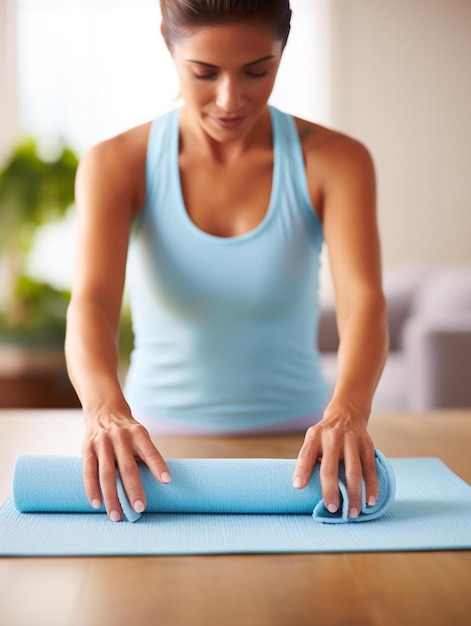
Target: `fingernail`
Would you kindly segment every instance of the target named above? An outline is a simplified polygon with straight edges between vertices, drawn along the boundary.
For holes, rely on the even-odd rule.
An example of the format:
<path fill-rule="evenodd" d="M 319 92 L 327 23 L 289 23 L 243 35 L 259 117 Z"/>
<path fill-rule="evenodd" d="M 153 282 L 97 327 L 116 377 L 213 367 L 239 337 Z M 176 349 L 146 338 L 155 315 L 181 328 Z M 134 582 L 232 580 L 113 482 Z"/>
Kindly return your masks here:
<path fill-rule="evenodd" d="M 161 475 L 161 480 L 163 483 L 167 483 L 171 482 L 171 477 L 168 472 L 163 472 Z"/>
<path fill-rule="evenodd" d="M 327 510 L 331 513 L 333 513 L 337 512 L 338 508 L 338 505 L 334 503 L 329 503 L 327 506 Z"/>
<path fill-rule="evenodd" d="M 140 513 L 142 513 L 145 509 L 145 504 L 141 500 L 137 500 L 134 504 L 134 508 L 135 512 Z"/>
<path fill-rule="evenodd" d="M 101 506 L 101 502 L 97 499 L 93 499 L 91 503 L 92 507 L 95 509 L 99 509 Z"/>
<path fill-rule="evenodd" d="M 353 519 L 358 517 L 359 513 L 358 509 L 354 507 L 349 510 L 349 517 Z"/>
<path fill-rule="evenodd" d="M 299 489 L 301 489 L 303 485 L 303 480 L 301 476 L 296 476 L 294 479 L 293 484 L 294 488 Z"/>
<path fill-rule="evenodd" d="M 376 498 L 373 496 L 369 496 L 367 504 L 370 506 L 374 506 L 376 503 Z"/>
<path fill-rule="evenodd" d="M 116 510 L 114 510 L 110 512 L 109 517 L 111 521 L 116 522 L 120 521 L 121 517 L 120 513 Z"/>

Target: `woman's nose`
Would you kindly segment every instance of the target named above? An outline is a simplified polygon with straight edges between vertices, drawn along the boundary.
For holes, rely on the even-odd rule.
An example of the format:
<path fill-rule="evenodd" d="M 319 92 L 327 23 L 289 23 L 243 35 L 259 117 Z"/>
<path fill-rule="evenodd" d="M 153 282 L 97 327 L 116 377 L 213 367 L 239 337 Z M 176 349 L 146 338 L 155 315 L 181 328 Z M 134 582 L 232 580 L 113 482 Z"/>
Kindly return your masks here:
<path fill-rule="evenodd" d="M 218 85 L 216 97 L 216 103 L 218 107 L 228 113 L 235 113 L 240 111 L 243 101 L 239 81 L 234 78 L 228 77 L 221 80 L 220 84 Z"/>

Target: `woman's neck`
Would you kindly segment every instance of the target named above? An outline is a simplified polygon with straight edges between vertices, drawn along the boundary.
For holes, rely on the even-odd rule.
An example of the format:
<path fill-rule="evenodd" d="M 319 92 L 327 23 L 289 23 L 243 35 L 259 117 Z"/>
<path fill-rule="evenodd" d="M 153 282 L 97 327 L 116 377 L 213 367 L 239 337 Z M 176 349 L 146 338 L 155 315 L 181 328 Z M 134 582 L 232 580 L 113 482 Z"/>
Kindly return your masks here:
<path fill-rule="evenodd" d="M 208 133 L 198 118 L 183 104 L 180 116 L 180 126 L 179 130 L 180 142 L 180 152 L 187 151 L 199 154 L 202 159 L 209 159 L 222 165 L 230 165 L 254 150 L 261 150 L 272 149 L 272 133 L 270 113 L 267 107 L 258 120 L 257 119 L 250 130 L 239 137 L 225 141 L 218 140 Z"/>

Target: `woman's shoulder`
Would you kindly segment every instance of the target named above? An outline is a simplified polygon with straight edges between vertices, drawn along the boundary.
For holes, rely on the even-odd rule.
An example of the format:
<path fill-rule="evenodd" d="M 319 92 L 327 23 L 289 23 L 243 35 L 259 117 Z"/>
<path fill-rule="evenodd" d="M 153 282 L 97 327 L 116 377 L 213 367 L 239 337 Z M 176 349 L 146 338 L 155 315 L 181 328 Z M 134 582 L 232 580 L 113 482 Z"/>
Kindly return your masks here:
<path fill-rule="evenodd" d="M 304 153 L 310 157 L 321 159 L 327 163 L 334 162 L 338 163 L 346 160 L 371 157 L 369 150 L 363 142 L 343 132 L 315 123 L 297 117 L 293 117 L 295 122 Z"/>
<path fill-rule="evenodd" d="M 150 127 L 152 122 L 146 122 L 146 123 L 136 126 L 97 143 L 87 150 L 82 159 L 83 160 L 94 160 L 102 162 L 103 166 L 125 167 L 130 165 L 144 153 L 145 154 Z"/>
<path fill-rule="evenodd" d="M 309 186 L 319 194 L 330 184 L 335 184 L 345 180 L 369 180 L 374 179 L 374 165 L 373 158 L 367 146 L 359 140 L 342 132 L 298 118 L 294 118 L 301 143 Z"/>
<path fill-rule="evenodd" d="M 302 148 L 309 192 L 313 204 L 317 209 L 319 217 L 323 220 L 325 201 L 330 189 L 353 187 L 358 186 L 359 181 L 363 184 L 373 187 L 375 176 L 373 159 L 368 148 L 359 140 L 342 132 L 298 118 L 294 118 Z"/>
<path fill-rule="evenodd" d="M 145 195 L 145 168 L 148 138 L 152 122 L 146 122 L 99 142 L 87 150 L 80 160 L 78 176 L 90 185 L 97 184 L 111 188 L 118 192 L 135 199 L 136 206 L 140 206 Z"/>

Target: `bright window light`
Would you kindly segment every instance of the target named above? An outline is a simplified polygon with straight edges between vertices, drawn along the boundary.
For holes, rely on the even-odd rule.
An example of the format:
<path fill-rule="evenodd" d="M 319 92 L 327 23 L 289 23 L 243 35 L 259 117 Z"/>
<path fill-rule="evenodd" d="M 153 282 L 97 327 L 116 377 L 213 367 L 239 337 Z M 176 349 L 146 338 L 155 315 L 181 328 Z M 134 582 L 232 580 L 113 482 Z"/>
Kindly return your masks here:
<path fill-rule="evenodd" d="M 171 59 L 160 34 L 160 11 L 158 0 L 18 0 L 18 50 L 20 121 L 21 131 L 48 141 L 54 141 L 60 136 L 80 152 L 97 142 L 133 126 L 148 121 L 170 107 L 178 94 L 178 83 Z M 320 123 L 328 123 L 328 0 L 292 0 L 293 15 L 292 30 L 271 102 L 284 110 Z"/>

